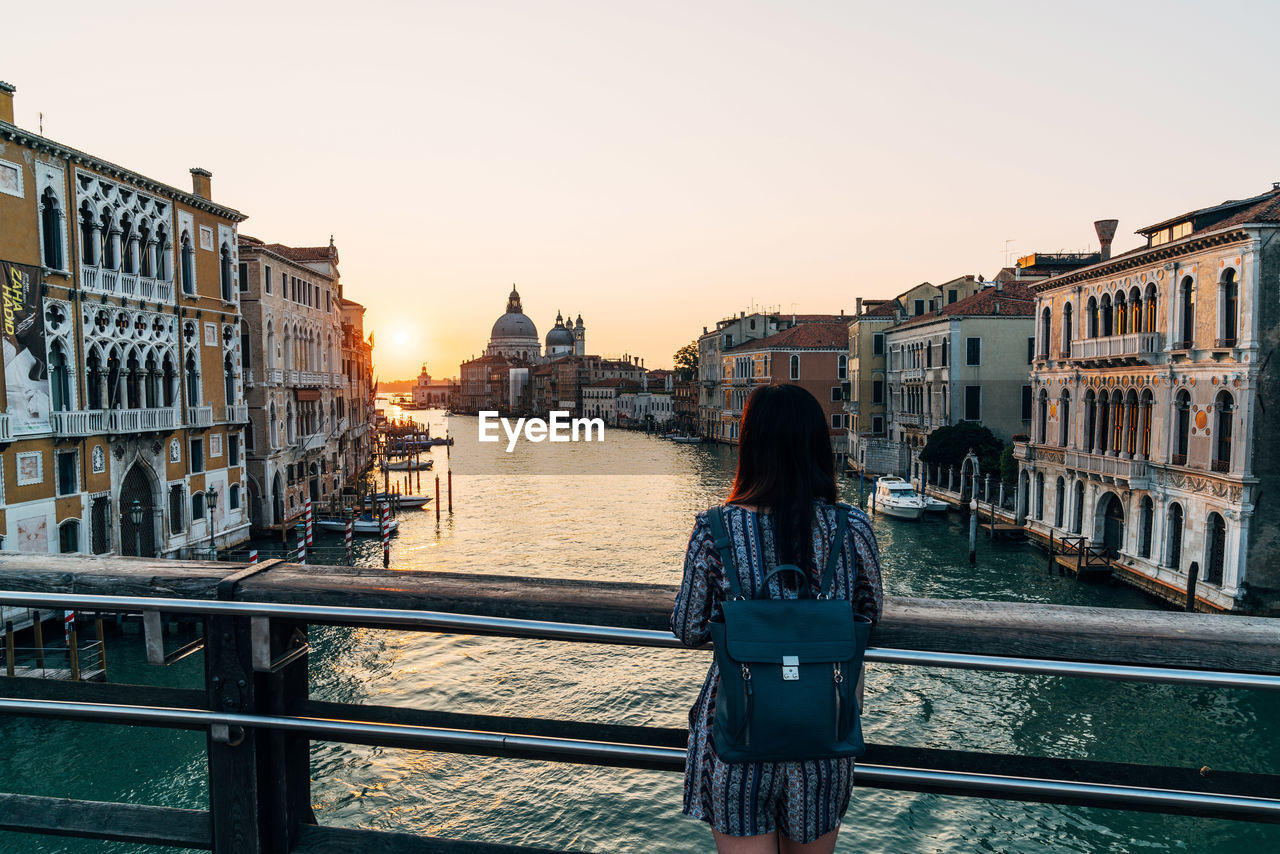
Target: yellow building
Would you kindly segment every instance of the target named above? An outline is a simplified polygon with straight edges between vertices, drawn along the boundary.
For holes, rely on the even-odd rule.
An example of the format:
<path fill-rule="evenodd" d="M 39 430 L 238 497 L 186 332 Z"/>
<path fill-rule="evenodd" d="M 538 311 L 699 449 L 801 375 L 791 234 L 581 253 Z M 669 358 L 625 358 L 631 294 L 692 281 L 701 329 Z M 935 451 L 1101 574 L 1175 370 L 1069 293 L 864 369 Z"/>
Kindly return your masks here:
<path fill-rule="evenodd" d="M 185 192 L 14 125 L 13 86 L 0 82 L 0 270 L 4 277 L 3 381 L 0 385 L 0 531 L 5 549 L 31 553 L 74 552 L 174 556 L 247 539 L 242 427 L 247 420 L 241 373 L 241 328 L 236 230 L 244 215 L 212 201 L 210 172 L 192 168 L 192 192 Z"/>

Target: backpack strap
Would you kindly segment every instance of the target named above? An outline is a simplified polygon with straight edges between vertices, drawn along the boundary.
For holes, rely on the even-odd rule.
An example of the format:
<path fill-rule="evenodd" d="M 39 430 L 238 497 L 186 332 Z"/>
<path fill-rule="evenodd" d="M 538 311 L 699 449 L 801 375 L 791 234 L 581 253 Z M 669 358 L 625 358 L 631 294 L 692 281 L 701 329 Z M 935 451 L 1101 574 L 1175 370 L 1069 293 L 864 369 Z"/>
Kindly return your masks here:
<path fill-rule="evenodd" d="M 819 588 L 819 595 L 826 595 L 826 591 L 830 588 L 834 591 L 833 584 L 836 565 L 843 547 L 846 534 L 849 506 L 838 503 L 834 505 L 836 512 L 836 529 L 834 538 L 829 550 L 828 557 Z M 855 563 L 857 559 L 856 547 L 854 551 Z"/>
<path fill-rule="evenodd" d="M 737 573 L 729 536 L 724 521 L 724 506 L 719 506 L 707 510 L 707 520 L 713 536 L 714 544 L 719 553 L 726 580 L 728 584 L 731 598 L 743 598 L 741 587 Z"/>

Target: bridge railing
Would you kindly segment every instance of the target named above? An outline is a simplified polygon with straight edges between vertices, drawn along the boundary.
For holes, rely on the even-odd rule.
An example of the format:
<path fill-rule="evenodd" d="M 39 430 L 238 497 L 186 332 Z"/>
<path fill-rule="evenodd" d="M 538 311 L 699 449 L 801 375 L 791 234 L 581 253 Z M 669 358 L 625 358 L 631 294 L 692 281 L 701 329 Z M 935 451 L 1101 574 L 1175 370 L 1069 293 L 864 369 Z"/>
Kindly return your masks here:
<path fill-rule="evenodd" d="M 207 732 L 208 810 L 87 802 L 0 793 L 0 828 L 237 852 L 358 850 L 376 845 L 380 851 L 424 850 L 421 837 L 316 826 L 311 809 L 310 741 L 319 740 L 502 757 L 676 771 L 683 769 L 686 730 L 318 701 L 308 695 L 306 626 L 339 625 L 653 647 L 679 647 L 665 627 L 675 589 L 659 585 L 295 565 L 271 561 L 254 565 L 138 559 L 0 555 L 0 603 L 101 613 L 143 613 L 144 625 L 159 626 L 159 613 L 200 618 L 204 628 L 205 685 L 196 689 L 0 677 L 0 714 L 190 729 Z M 974 601 L 890 599 L 867 656 L 869 662 L 1280 691 L 1280 622 L 1260 618 Z M 1280 799 L 1258 795 L 1280 791 L 1280 775 L 1196 769 L 872 744 L 859 765 L 858 786 L 1280 823 Z M 467 842 L 456 851 L 531 851 Z"/>

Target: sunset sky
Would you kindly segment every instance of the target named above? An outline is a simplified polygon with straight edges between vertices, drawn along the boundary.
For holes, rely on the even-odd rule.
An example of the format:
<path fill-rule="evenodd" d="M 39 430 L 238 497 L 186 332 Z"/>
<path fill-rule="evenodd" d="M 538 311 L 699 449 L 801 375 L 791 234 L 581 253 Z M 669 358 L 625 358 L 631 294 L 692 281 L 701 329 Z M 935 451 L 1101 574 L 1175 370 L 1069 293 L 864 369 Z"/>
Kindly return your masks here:
<path fill-rule="evenodd" d="M 855 297 L 887 297 L 918 283 L 999 270 L 1007 254 L 1094 249 L 1093 219 L 1120 218 L 1116 252 L 1136 246 L 1135 229 L 1188 209 L 1263 192 L 1280 176 L 1276 153 L 1280 116 L 1271 94 L 1280 3 L 1039 3 L 671 2 L 368 2 L 73 3 L 25 4 L 4 11 L 0 78 L 16 85 L 17 123 L 45 135 L 187 190 L 191 165 L 212 170 L 214 198 L 249 215 L 241 231 L 274 243 L 339 245 L 345 293 L 368 307 L 365 327 L 376 331 L 375 363 L 381 379 L 410 378 L 424 361 L 434 376 L 455 376 L 460 361 L 481 352 L 513 282 L 543 336 L 559 309 L 585 317 L 589 353 L 642 355 L 650 367 L 670 366 L 672 352 L 718 319 L 756 305 L 806 312 L 853 311 Z"/>

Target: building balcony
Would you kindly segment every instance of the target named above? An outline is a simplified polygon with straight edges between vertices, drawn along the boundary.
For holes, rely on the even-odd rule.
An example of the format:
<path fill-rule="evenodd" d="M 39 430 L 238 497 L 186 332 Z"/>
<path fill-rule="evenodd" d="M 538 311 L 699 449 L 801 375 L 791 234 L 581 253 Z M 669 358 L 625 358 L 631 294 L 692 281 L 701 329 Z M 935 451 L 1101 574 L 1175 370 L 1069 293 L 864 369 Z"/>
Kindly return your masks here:
<path fill-rule="evenodd" d="M 1071 360 L 1076 362 L 1111 365 L 1152 363 L 1161 351 L 1161 334 L 1156 332 L 1144 332 L 1098 338 L 1086 338 L 1073 340 L 1071 344 Z"/>
<path fill-rule="evenodd" d="M 905 383 L 923 383 L 926 371 L 922 368 L 904 369 L 901 374 L 901 380 Z"/>
<path fill-rule="evenodd" d="M 322 430 L 300 438 L 298 445 L 298 449 L 303 452 L 315 450 L 323 447 L 328 439 L 328 434 Z"/>
<path fill-rule="evenodd" d="M 264 382 L 268 385 L 280 385 L 284 380 L 284 371 L 280 369 L 269 369 L 264 372 Z"/>
<path fill-rule="evenodd" d="M 63 438 L 78 438 L 102 433 L 106 431 L 106 412 L 102 410 L 81 410 L 79 411 L 54 411 L 50 413 L 50 422 L 54 435 Z M 7 425 L 7 415 L 5 419 Z"/>
<path fill-rule="evenodd" d="M 132 433 L 175 429 L 178 425 L 177 411 L 172 408 L 145 408 L 143 409 L 121 409 L 107 411 L 107 426 L 110 433 Z"/>
<path fill-rule="evenodd" d="M 255 378 L 253 370 L 245 369 L 243 373 L 244 387 L 249 388 L 253 387 Z"/>
<path fill-rule="evenodd" d="M 150 277 L 127 273 L 122 271 L 105 269 L 95 266 L 82 264 L 80 268 L 80 285 L 83 292 L 109 295 L 172 304 L 174 291 L 172 283 Z"/>
<path fill-rule="evenodd" d="M 855 415 L 860 414 L 860 401 L 854 400 L 847 400 L 843 402 L 843 412 Z"/>
<path fill-rule="evenodd" d="M 249 422 L 248 404 L 231 404 L 224 407 L 224 423 L 233 424 L 241 424 Z"/>
<path fill-rule="evenodd" d="M 1028 442 L 1019 442 L 1015 441 L 1013 444 L 1013 455 L 1014 459 L 1021 461 L 1029 462 L 1035 460 L 1035 446 Z"/>
<path fill-rule="evenodd" d="M 210 427 L 213 423 L 213 415 L 212 406 L 188 406 L 186 425 L 189 427 Z"/>
<path fill-rule="evenodd" d="M 1148 485 L 1148 464 L 1146 460 L 1127 459 L 1116 456 L 1086 453 L 1073 449 L 1065 451 L 1065 465 L 1078 471 L 1087 473 L 1108 483 L 1116 483 L 1124 485 L 1131 489 L 1145 489 Z"/>
<path fill-rule="evenodd" d="M 10 418 L 8 414 L 0 413 L 0 442 L 8 442 L 12 440 Z"/>
<path fill-rule="evenodd" d="M 138 297 L 138 278 L 134 275 L 123 272 L 119 274 L 119 292 L 122 297 Z"/>

